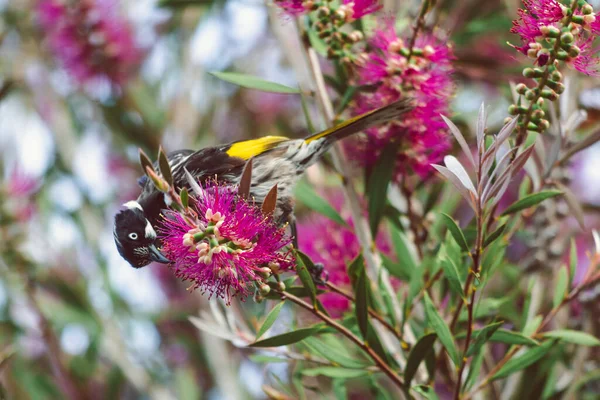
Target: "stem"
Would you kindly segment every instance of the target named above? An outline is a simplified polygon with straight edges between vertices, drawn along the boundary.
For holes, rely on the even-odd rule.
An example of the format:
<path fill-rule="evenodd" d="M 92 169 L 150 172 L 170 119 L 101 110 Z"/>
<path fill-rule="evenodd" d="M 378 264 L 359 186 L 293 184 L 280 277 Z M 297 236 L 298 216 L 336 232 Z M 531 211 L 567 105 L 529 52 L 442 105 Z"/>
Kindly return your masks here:
<path fill-rule="evenodd" d="M 353 342 L 365 352 L 366 352 L 379 368 L 383 372 L 394 382 L 394 384 L 404 391 L 406 390 L 404 383 L 398 374 L 394 371 L 387 364 L 374 350 L 348 329 L 301 299 L 285 291 L 277 291 L 284 299 L 286 298 L 310 312 L 328 325 L 332 327 Z"/>
<path fill-rule="evenodd" d="M 422 260 L 424 256 L 422 238 L 421 231 L 419 228 L 423 225 L 419 223 L 417 215 L 414 212 L 412 198 L 413 193 L 408 187 L 406 180 L 403 180 L 400 188 L 406 200 L 407 206 L 407 214 L 409 221 L 409 225 L 412 232 L 414 236 L 414 243 L 420 258 Z"/>
<path fill-rule="evenodd" d="M 403 344 L 402 334 L 381 315 L 371 308 L 369 306 L 368 311 L 369 315 L 381 323 L 385 327 Z M 331 291 L 340 295 L 344 297 L 350 301 L 354 303 L 356 302 L 355 298 L 349 293 L 330 282 L 327 282 L 326 285 Z"/>
<path fill-rule="evenodd" d="M 412 35 L 410 39 L 409 46 L 409 53 L 406 59 L 407 64 L 409 62 L 413 54 L 416 41 L 419 31 L 424 27 L 425 23 L 425 16 L 429 8 L 429 0 L 423 0 L 417 21 L 414 25 Z"/>

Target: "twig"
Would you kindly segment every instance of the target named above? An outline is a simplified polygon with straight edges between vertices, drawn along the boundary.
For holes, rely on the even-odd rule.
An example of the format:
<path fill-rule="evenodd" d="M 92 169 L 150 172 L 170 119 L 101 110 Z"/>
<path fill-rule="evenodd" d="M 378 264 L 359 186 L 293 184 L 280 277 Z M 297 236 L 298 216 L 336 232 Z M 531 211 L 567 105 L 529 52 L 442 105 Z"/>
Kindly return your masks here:
<path fill-rule="evenodd" d="M 369 315 L 381 323 L 385 327 L 403 344 L 402 334 L 382 316 L 370 307 L 369 306 L 368 311 Z M 327 282 L 326 285 L 331 291 L 340 295 L 352 302 L 355 303 L 355 298 L 351 294 L 347 292 L 330 282 Z"/>
<path fill-rule="evenodd" d="M 409 53 L 406 59 L 407 64 L 409 62 L 413 54 L 416 41 L 419 31 L 424 27 L 425 21 L 425 16 L 429 9 L 430 0 L 423 0 L 417 21 L 414 26 L 413 29 L 409 44 Z"/>
<path fill-rule="evenodd" d="M 277 291 L 277 293 L 281 294 L 282 298 L 286 298 L 305 309 L 309 311 L 314 315 L 346 337 L 367 353 L 379 368 L 383 372 L 394 382 L 394 384 L 404 391 L 406 390 L 404 383 L 398 374 L 390 368 L 386 362 L 369 346 L 345 327 L 333 319 L 316 309 L 311 305 L 299 298 L 285 291 Z"/>

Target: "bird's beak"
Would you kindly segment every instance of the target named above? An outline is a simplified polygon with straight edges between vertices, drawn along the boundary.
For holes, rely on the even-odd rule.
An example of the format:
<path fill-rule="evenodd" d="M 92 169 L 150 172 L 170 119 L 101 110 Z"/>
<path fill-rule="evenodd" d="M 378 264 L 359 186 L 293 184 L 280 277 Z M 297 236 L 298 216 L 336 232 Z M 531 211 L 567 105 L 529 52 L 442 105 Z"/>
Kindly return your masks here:
<path fill-rule="evenodd" d="M 153 261 L 166 264 L 172 262 L 164 256 L 156 247 L 154 244 L 153 244 L 149 246 L 150 255 L 150 259 Z"/>

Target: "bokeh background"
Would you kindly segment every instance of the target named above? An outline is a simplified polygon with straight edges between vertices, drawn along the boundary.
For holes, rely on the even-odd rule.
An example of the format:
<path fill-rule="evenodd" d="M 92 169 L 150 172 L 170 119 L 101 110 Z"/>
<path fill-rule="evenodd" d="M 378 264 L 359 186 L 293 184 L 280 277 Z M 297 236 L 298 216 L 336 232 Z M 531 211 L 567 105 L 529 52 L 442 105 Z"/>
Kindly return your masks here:
<path fill-rule="evenodd" d="M 307 87 L 307 76 L 292 22 L 272 5 L 259 0 L 60 0 L 0 0 L 0 374 L 3 393 L 18 398 L 44 399 L 61 397 L 61 391 L 88 398 L 224 399 L 265 397 L 260 385 L 288 372 L 284 363 L 265 367 L 250 359 L 251 352 L 197 329 L 188 318 L 218 306 L 196 292 L 191 294 L 164 266 L 154 265 L 135 271 L 117 253 L 112 236 L 112 219 L 123 203 L 138 196 L 138 148 L 155 155 L 160 143 L 168 150 L 192 148 L 271 134 L 301 137 L 307 130 L 299 97 L 246 90 L 217 80 L 209 71 L 238 71 L 292 86 Z M 454 42 L 457 94 L 452 103 L 455 118 L 467 130 L 482 101 L 490 105 L 490 124 L 499 124 L 505 118 L 509 99 L 508 81 L 518 82 L 523 61 L 505 42 L 515 39 L 508 32 L 520 2 L 514 0 L 440 0 L 427 22 L 447 31 Z M 597 144 L 578 155 L 568 167 L 574 190 L 584 206 L 588 228 L 597 226 L 600 207 L 600 148 Z M 600 81 L 595 78 L 576 82 L 577 91 L 569 98 L 588 111 L 590 125 L 600 114 Z M 385 0 L 384 12 L 400 14 L 400 24 L 409 25 L 418 11 L 419 1 Z M 243 307 L 249 326 L 263 313 L 263 306 L 248 302 L 234 306 Z M 591 240 L 589 231 L 578 234 L 582 256 Z M 300 219 L 309 213 L 299 204 Z M 574 222 L 567 229 L 579 229 Z"/>

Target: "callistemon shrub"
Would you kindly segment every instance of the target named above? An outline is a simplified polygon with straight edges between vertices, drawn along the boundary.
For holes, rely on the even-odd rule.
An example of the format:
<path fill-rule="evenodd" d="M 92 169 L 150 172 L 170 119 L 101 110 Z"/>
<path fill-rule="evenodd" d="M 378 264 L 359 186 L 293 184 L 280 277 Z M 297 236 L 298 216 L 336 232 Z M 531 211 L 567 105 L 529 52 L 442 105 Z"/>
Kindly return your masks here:
<path fill-rule="evenodd" d="M 244 299 L 255 287 L 260 288 L 271 273 L 276 273 L 290 268 L 293 264 L 293 259 L 286 247 L 291 240 L 282 227 L 278 227 L 270 216 L 264 215 L 260 207 L 238 196 L 236 187 L 221 185 L 213 181 L 203 189 L 202 195 L 195 200 L 190 199 L 191 206 L 199 214 L 195 222 L 175 211 L 168 211 L 165 215 L 159 235 L 163 243 L 162 251 L 172 262 L 171 267 L 177 276 L 192 283 L 191 289 L 198 289 L 223 298 L 229 303 L 232 297 L 238 295 Z"/>

